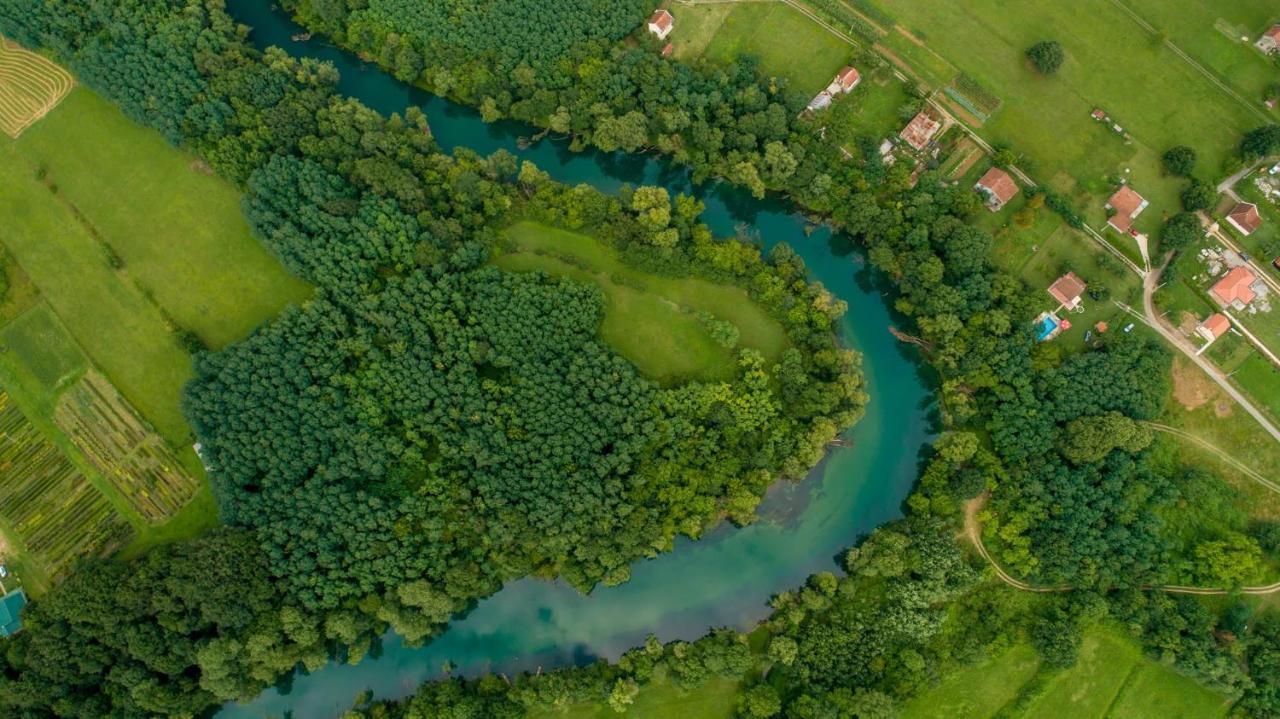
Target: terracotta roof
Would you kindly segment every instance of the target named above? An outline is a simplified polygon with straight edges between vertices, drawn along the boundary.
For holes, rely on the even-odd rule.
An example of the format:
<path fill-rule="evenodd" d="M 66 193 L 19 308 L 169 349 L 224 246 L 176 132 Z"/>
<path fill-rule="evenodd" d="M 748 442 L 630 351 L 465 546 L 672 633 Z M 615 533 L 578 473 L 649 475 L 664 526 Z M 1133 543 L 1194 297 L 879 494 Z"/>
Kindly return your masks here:
<path fill-rule="evenodd" d="M 1100 333 L 1105 333 L 1108 331 L 1109 327 L 1108 323 L 1104 321 L 1100 321 L 1093 327 Z"/>
<path fill-rule="evenodd" d="M 1100 108 L 1097 108 L 1092 111 L 1091 115 L 1094 119 L 1099 120 L 1105 119 L 1106 115 L 1105 111 Z"/>
<path fill-rule="evenodd" d="M 1205 319 L 1200 325 L 1210 332 L 1215 339 L 1221 336 L 1230 329 L 1230 320 L 1223 313 L 1214 313 Z"/>
<path fill-rule="evenodd" d="M 1048 289 L 1049 294 L 1064 305 L 1072 306 L 1076 304 L 1086 288 L 1086 283 L 1073 272 L 1068 272 L 1053 283 Z"/>
<path fill-rule="evenodd" d="M 847 91 L 856 85 L 860 79 L 860 74 L 853 66 L 844 66 L 837 74 L 835 80 L 840 84 L 841 88 Z"/>
<path fill-rule="evenodd" d="M 1002 204 L 1014 197 L 1019 191 L 1019 187 L 1011 176 L 1005 171 L 996 167 L 992 167 L 978 180 L 977 185 L 987 190 Z"/>
<path fill-rule="evenodd" d="M 1108 223 L 1118 231 L 1122 233 L 1128 232 L 1133 224 L 1133 220 L 1131 216 L 1119 213 L 1108 218 Z"/>
<path fill-rule="evenodd" d="M 1250 234 L 1258 229 L 1262 223 L 1256 204 L 1241 202 L 1235 205 L 1226 218 L 1239 230 L 1246 235 Z"/>
<path fill-rule="evenodd" d="M 665 9 L 657 9 L 649 20 L 649 24 L 656 26 L 660 31 L 665 31 L 672 26 L 674 19 L 672 15 Z"/>
<path fill-rule="evenodd" d="M 1258 279 L 1248 268 L 1241 266 L 1231 270 L 1225 275 L 1212 287 L 1210 291 L 1218 301 L 1225 305 L 1238 301 L 1242 304 L 1249 304 L 1257 294 L 1249 287 Z"/>
<path fill-rule="evenodd" d="M 1269 37 L 1278 42 L 1280 42 L 1280 24 L 1275 24 L 1264 33 L 1265 36 Z"/>
<path fill-rule="evenodd" d="M 921 110 L 900 133 L 900 137 L 915 149 L 922 150 L 927 146 L 929 141 L 942 125 L 925 112 Z"/>
<path fill-rule="evenodd" d="M 662 57 L 670 57 L 674 51 L 674 47 L 673 43 L 667 43 L 662 49 L 661 53 Z"/>
<path fill-rule="evenodd" d="M 1109 198 L 1107 204 L 1116 210 L 1118 215 L 1124 215 L 1131 218 L 1140 212 L 1145 201 L 1143 197 L 1129 186 L 1125 184 Z"/>

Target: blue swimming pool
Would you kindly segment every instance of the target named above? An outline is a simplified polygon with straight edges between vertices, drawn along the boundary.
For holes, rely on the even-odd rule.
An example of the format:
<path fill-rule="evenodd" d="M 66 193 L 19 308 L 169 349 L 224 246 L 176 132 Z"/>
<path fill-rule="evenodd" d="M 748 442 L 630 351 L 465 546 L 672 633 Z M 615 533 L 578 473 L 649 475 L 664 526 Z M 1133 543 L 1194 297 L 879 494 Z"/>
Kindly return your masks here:
<path fill-rule="evenodd" d="M 1051 315 L 1047 315 L 1039 322 L 1039 330 L 1037 338 L 1038 341 L 1045 341 L 1058 329 L 1059 323 L 1055 317 Z"/>

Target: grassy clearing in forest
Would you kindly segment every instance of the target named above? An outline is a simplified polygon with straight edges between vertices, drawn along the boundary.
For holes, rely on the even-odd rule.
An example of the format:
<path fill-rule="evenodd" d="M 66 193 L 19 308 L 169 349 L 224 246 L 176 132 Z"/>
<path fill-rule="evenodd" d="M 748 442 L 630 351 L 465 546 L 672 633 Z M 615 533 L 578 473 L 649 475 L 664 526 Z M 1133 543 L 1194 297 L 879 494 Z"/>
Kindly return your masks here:
<path fill-rule="evenodd" d="M 28 169 L 31 183 L 40 172 L 46 185 L 56 185 L 58 199 L 81 216 L 79 222 L 117 255 L 125 272 L 178 326 L 195 332 L 215 350 L 248 334 L 287 305 L 300 303 L 311 294 L 308 284 L 292 276 L 253 238 L 241 212 L 239 191 L 210 172 L 196 157 L 170 147 L 157 132 L 133 123 L 108 102 L 85 89 L 78 89 L 54 112 L 12 144 L 13 153 Z"/>
<path fill-rule="evenodd" d="M 993 658 L 949 674 L 934 688 L 922 693 L 902 707 L 902 719 L 920 719 L 943 716 L 965 719 L 989 718 L 998 715 L 1021 719 L 1049 716 L 1088 719 L 1123 717 L 1130 719 L 1162 719 L 1224 716 L 1232 699 L 1143 656 L 1137 644 L 1118 631 L 1097 626 L 1085 632 L 1078 661 L 1073 667 L 1057 672 L 1043 668 L 1033 647 L 1020 644 Z"/>
<path fill-rule="evenodd" d="M 593 238 L 531 222 L 521 222 L 507 229 L 507 237 L 515 243 L 518 251 L 497 258 L 495 264 L 508 271 L 542 271 L 599 285 L 605 292 L 606 308 L 601 330 L 602 339 L 637 366 L 644 375 L 666 384 L 689 379 L 725 379 L 736 372 L 736 350 L 718 344 L 695 313 L 706 312 L 737 327 L 740 333 L 739 346 L 760 350 L 768 360 L 776 360 L 787 344 L 784 328 L 737 287 L 694 278 L 672 278 L 658 276 L 626 266 L 614 249 Z"/>

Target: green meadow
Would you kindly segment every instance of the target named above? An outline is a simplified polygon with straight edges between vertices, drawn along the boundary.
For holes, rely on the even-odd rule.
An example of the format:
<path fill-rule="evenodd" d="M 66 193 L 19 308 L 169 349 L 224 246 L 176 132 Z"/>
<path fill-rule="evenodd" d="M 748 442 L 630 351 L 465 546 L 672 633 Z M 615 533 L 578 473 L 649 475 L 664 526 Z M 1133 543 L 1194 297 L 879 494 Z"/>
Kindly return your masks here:
<path fill-rule="evenodd" d="M 715 342 L 697 313 L 704 312 L 736 326 L 740 334 L 739 346 L 758 350 L 771 360 L 776 359 L 788 343 L 782 326 L 754 303 L 743 289 L 700 279 L 662 277 L 625 266 L 614 249 L 591 237 L 530 222 L 520 222 L 507 230 L 507 236 L 515 245 L 517 251 L 498 257 L 494 264 L 511 271 L 541 271 L 599 285 L 605 292 L 606 310 L 600 333 L 605 342 L 634 363 L 644 375 L 666 384 L 688 379 L 721 379 L 733 376 L 736 352 Z"/>

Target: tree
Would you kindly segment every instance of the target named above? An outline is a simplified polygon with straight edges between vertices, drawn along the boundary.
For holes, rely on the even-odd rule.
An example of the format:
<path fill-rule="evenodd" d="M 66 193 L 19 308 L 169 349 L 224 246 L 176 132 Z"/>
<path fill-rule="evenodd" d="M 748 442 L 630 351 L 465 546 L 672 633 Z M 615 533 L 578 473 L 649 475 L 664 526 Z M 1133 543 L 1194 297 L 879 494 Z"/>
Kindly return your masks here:
<path fill-rule="evenodd" d="M 741 707 L 746 716 L 756 719 L 766 719 L 777 716 L 782 711 L 782 703 L 777 691 L 772 686 L 765 684 L 758 684 L 746 692 L 741 701 Z"/>
<path fill-rule="evenodd" d="M 618 678 L 609 694 L 608 703 L 611 709 L 617 713 L 625 713 L 640 691 L 640 687 L 634 679 L 628 678 Z"/>
<path fill-rule="evenodd" d="M 1197 160 L 1197 155 L 1194 149 L 1185 145 L 1177 145 L 1167 150 L 1162 156 L 1162 162 L 1166 172 L 1173 175 L 1189 177 L 1193 171 Z"/>
<path fill-rule="evenodd" d="M 1066 439 L 1060 448 L 1061 454 L 1074 464 L 1080 464 L 1099 461 L 1116 448 L 1133 453 L 1140 451 L 1150 444 L 1153 437 L 1150 428 L 1117 412 L 1109 412 L 1103 415 L 1078 417 L 1067 424 Z"/>
<path fill-rule="evenodd" d="M 1241 154 L 1247 158 L 1263 157 L 1280 153 L 1280 125 L 1271 124 L 1256 128 L 1246 133 L 1242 139 L 1240 147 Z"/>
<path fill-rule="evenodd" d="M 1222 538 L 1200 542 L 1195 548 L 1193 554 L 1194 559 L 1193 572 L 1199 581 L 1214 587 L 1236 588 L 1255 576 L 1262 567 L 1262 559 L 1261 548 L 1255 539 L 1236 532 L 1227 532 Z"/>
<path fill-rule="evenodd" d="M 1065 52 L 1060 44 L 1056 41 L 1049 40 L 1040 42 L 1032 46 L 1026 51 L 1026 55 L 1036 69 L 1043 74 L 1055 74 L 1065 60 Z"/>
<path fill-rule="evenodd" d="M 1178 252 L 1200 239 L 1205 234 L 1199 218 L 1194 212 L 1181 212 L 1169 218 L 1163 225 L 1160 235 L 1160 242 L 1163 249 Z"/>
<path fill-rule="evenodd" d="M 1184 210 L 1191 212 L 1207 209 L 1212 206 L 1217 196 L 1217 191 L 1213 186 L 1198 179 L 1193 178 L 1181 193 L 1180 197 Z"/>

